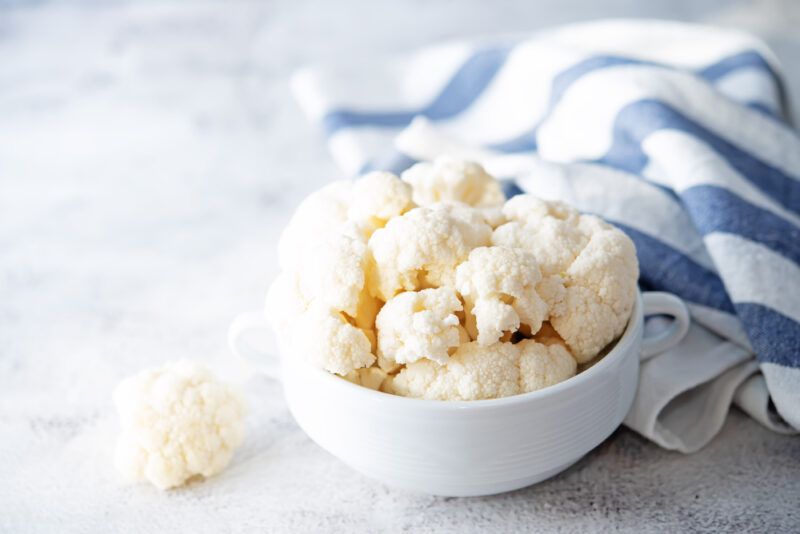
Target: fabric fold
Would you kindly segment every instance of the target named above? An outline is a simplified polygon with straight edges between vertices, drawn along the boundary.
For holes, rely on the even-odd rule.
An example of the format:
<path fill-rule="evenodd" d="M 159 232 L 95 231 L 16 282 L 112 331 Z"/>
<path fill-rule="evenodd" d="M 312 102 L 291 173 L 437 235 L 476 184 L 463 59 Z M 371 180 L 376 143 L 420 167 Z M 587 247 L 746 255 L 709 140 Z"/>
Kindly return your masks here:
<path fill-rule="evenodd" d="M 617 224 L 634 240 L 639 254 L 642 288 L 673 292 L 687 302 L 694 323 L 689 336 L 680 345 L 642 364 L 639 392 L 626 424 L 663 447 L 693 453 L 718 433 L 733 403 L 770 429 L 791 434 L 800 428 L 800 137 L 789 124 L 780 67 L 767 47 L 750 35 L 731 30 L 669 22 L 611 20 L 567 26 L 522 39 L 457 43 L 423 50 L 403 58 L 378 59 L 367 68 L 334 66 L 308 70 L 294 78 L 294 88 L 307 115 L 325 129 L 333 156 L 348 176 L 378 168 L 400 173 L 418 161 L 446 154 L 480 161 L 488 171 L 507 182 L 508 190 L 563 200 Z"/>

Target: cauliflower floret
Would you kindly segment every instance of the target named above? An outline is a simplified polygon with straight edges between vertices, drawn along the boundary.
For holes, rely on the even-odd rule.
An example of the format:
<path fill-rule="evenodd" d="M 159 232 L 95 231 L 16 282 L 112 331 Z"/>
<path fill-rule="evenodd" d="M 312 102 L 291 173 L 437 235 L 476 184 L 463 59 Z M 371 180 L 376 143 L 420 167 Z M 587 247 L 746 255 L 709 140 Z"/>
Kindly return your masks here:
<path fill-rule="evenodd" d="M 499 343 L 486 347 L 482 346 L 475 342 L 470 342 L 460 346 L 444 366 L 425 359 L 408 365 L 395 376 L 391 383 L 393 393 L 409 397 L 437 400 L 468 400 L 489 399 L 512 395 L 519 393 L 519 350 L 511 343 Z"/>
<path fill-rule="evenodd" d="M 314 258 L 309 258 L 300 265 L 297 270 L 299 289 L 306 301 L 319 301 L 336 310 L 346 313 L 351 317 L 356 317 L 363 288 L 365 284 L 365 271 L 367 248 L 364 242 L 342 234 L 335 234 L 319 244 L 313 251 Z"/>
<path fill-rule="evenodd" d="M 565 347 L 564 341 L 561 337 L 555 330 L 549 322 L 544 322 L 538 332 L 536 332 L 533 338 L 538 343 L 549 346 L 555 344 L 560 344 Z"/>
<path fill-rule="evenodd" d="M 339 312 L 317 303 L 312 303 L 308 309 L 293 326 L 290 341 L 290 345 L 295 355 L 304 358 L 313 365 L 343 376 L 356 369 L 372 366 L 376 358 L 372 353 L 372 343 L 367 333 L 352 324 Z"/>
<path fill-rule="evenodd" d="M 486 172 L 479 163 L 455 159 L 444 155 L 431 162 L 420 162 L 402 173 L 402 179 L 413 186 L 413 201 L 420 205 L 428 205 L 444 201 L 458 201 L 472 206 L 483 207 L 500 205 L 505 201 L 505 197 L 497 180 Z"/>
<path fill-rule="evenodd" d="M 566 295 L 563 315 L 551 316 L 551 324 L 567 343 L 579 363 L 585 363 L 593 358 L 608 344 L 622 334 L 630 317 L 637 293 L 638 264 L 634 245 L 628 237 L 619 230 L 612 229 L 594 234 L 591 240 L 568 270 L 566 274 Z"/>
<path fill-rule="evenodd" d="M 411 186 L 401 180 L 394 174 L 387 172 L 372 172 L 362 177 L 355 182 L 352 188 L 352 196 L 348 212 L 348 218 L 368 228 L 374 229 L 383 227 L 390 218 L 400 215 L 413 207 Z"/>
<path fill-rule="evenodd" d="M 493 233 L 492 244 L 525 249 L 534 255 L 544 276 L 556 275 L 564 272 L 588 242 L 590 236 L 583 232 L 579 224 L 582 217 L 579 212 L 563 203 L 545 201 L 530 195 L 517 195 L 506 203 L 503 210 L 509 222 L 498 227 Z"/>
<path fill-rule="evenodd" d="M 564 204 L 521 194 L 505 203 L 500 184 L 477 164 L 445 157 L 409 168 L 400 179 L 386 172 L 369 173 L 356 182 L 337 182 L 311 195 L 300 206 L 281 239 L 280 251 L 283 273 L 269 291 L 268 313 L 279 334 L 289 336 L 288 348 L 326 370 L 363 386 L 421 398 L 462 399 L 491 398 L 539 389 L 573 375 L 577 365 L 589 361 L 624 331 L 634 303 L 638 265 L 633 244 L 623 233 L 594 216 L 584 215 Z"/>
<path fill-rule="evenodd" d="M 296 273 L 282 272 L 277 276 L 268 289 L 265 306 L 265 316 L 276 332 L 281 333 L 288 332 L 308 307 L 308 303 L 304 298 L 298 287 Z"/>
<path fill-rule="evenodd" d="M 308 249 L 313 249 L 316 244 L 325 241 L 331 234 L 339 232 L 348 222 L 349 199 L 352 195 L 353 181 L 336 181 L 312 193 L 302 201 L 295 211 L 289 223 L 281 234 L 278 245 L 278 252 L 280 264 L 283 270 L 292 270 L 302 263 L 308 253 Z"/>
<path fill-rule="evenodd" d="M 115 463 L 118 470 L 129 480 L 146 480 L 162 490 L 182 485 L 190 478 L 197 475 L 209 477 L 222 471 L 230 461 L 234 450 L 241 444 L 244 434 L 244 402 L 240 395 L 229 386 L 219 382 L 209 369 L 190 361 L 184 360 L 155 369 L 146 370 L 121 382 L 112 395 L 121 420 L 122 432 L 117 444 Z"/>
<path fill-rule="evenodd" d="M 527 325 L 532 333 L 538 331 L 547 314 L 547 306 L 536 291 L 536 284 L 541 280 L 541 274 L 534 256 L 522 250 L 496 246 L 475 248 L 470 254 L 468 260 L 458 267 L 456 273 L 456 287 L 468 303 L 469 314 L 475 318 L 466 322 L 468 330 L 474 325 L 478 343 L 484 346 L 490 345 L 500 339 L 504 332 L 513 332 L 519 329 L 521 323 Z"/>
<path fill-rule="evenodd" d="M 398 294 L 386 303 L 377 316 L 376 323 L 378 334 L 378 355 L 383 359 L 400 363 L 409 363 L 425 358 L 441 363 L 447 362 L 450 349 L 459 345 L 461 337 L 459 329 L 459 320 L 455 313 L 462 310 L 462 305 L 455 291 L 446 287 L 427 289 L 417 292 L 410 291 Z"/>
<path fill-rule="evenodd" d="M 287 226 L 282 233 L 278 245 L 279 260 L 283 270 L 292 270 L 316 260 L 319 246 L 338 234 L 343 234 L 358 240 L 366 241 L 375 229 L 384 226 L 387 220 L 403 213 L 413 207 L 411 187 L 391 173 L 377 172 L 368 174 L 356 181 L 336 181 L 312 193 L 300 203 Z"/>
<path fill-rule="evenodd" d="M 463 235 L 466 242 L 470 244 L 477 243 L 489 243 L 491 240 L 492 228 L 483 210 L 458 202 L 445 202 L 429 206 L 430 209 L 442 211 L 448 214 L 452 219 L 458 228 L 459 232 Z"/>
<path fill-rule="evenodd" d="M 391 385 L 386 391 L 403 396 L 435 400 L 475 400 L 496 398 L 534 391 L 563 381 L 575 375 L 577 370 L 577 362 L 561 344 L 545 345 L 529 339 L 515 345 L 510 343 L 496 343 L 487 347 L 471 342 L 461 345 L 444 366 L 424 359 L 408 365 L 393 378 L 386 382 Z"/>
<path fill-rule="evenodd" d="M 375 390 L 379 390 L 388 376 L 387 373 L 378 367 L 371 367 L 354 370 L 346 374 L 343 378 L 355 384 Z"/>
<path fill-rule="evenodd" d="M 561 382 L 575 375 L 577 371 L 577 362 L 563 345 L 556 343 L 549 345 L 542 344 L 530 339 L 526 339 L 519 342 L 516 346 L 520 352 L 519 360 L 520 376 L 520 388 L 522 393 L 538 390 Z"/>
<path fill-rule="evenodd" d="M 378 350 L 377 359 L 377 366 L 382 370 L 390 375 L 394 374 L 403 366 L 392 359 L 381 355 Z"/>
<path fill-rule="evenodd" d="M 267 297 L 266 314 L 279 336 L 286 336 L 298 322 L 302 322 L 300 316 L 314 304 L 324 309 L 345 314 L 368 338 L 373 352 L 377 346 L 374 325 L 380 303 L 368 293 L 365 285 L 366 243 L 345 234 L 331 234 L 326 242 L 318 243 L 314 258 L 309 258 L 295 269 L 282 272 L 271 286 Z"/>
<path fill-rule="evenodd" d="M 413 291 L 427 288 L 453 285 L 456 266 L 466 259 L 472 248 L 488 244 L 491 237 L 491 229 L 480 216 L 466 206 L 436 205 L 437 206 L 415 208 L 404 214 L 389 221 L 385 227 L 376 231 L 371 237 L 368 244 L 371 260 L 368 266 L 368 287 L 372 295 L 386 301 L 401 291 Z"/>
<path fill-rule="evenodd" d="M 370 340 L 374 350 L 376 342 L 374 329 L 375 325 L 375 319 L 380 308 L 380 302 L 369 294 L 364 286 L 356 296 L 355 315 L 349 305 L 345 311 L 334 305 L 335 299 L 307 299 L 299 287 L 299 278 L 295 272 L 283 272 L 278 275 L 268 290 L 265 307 L 265 316 L 279 335 L 283 336 L 290 332 L 293 327 L 314 302 L 321 305 L 327 305 L 335 311 L 347 313 L 358 328 L 362 329 Z M 330 292 L 332 295 L 348 293 L 341 291 Z"/>
<path fill-rule="evenodd" d="M 495 229 L 508 221 L 502 210 L 502 206 L 491 206 L 487 207 L 475 208 L 483 217 L 487 224 L 493 229 Z"/>
<path fill-rule="evenodd" d="M 584 363 L 592 359 L 607 345 L 621 334 L 626 325 L 634 304 L 638 274 L 638 265 L 634 244 L 624 233 L 594 216 L 580 214 L 572 208 L 559 202 L 549 202 L 527 195 L 519 195 L 508 201 L 503 210 L 509 222 L 494 230 L 492 244 L 519 248 L 532 253 L 538 261 L 543 277 L 536 289 L 548 305 L 550 323 L 564 340 L 578 363 Z"/>

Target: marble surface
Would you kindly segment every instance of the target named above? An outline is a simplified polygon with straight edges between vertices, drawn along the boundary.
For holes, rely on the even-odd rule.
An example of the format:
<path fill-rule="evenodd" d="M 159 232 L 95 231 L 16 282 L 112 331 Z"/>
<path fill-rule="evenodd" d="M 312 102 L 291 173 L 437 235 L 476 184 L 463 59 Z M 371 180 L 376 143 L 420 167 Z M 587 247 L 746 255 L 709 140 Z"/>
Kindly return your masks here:
<path fill-rule="evenodd" d="M 734 411 L 719 437 L 692 457 L 664 451 L 623 428 L 570 470 L 543 484 L 505 495 L 473 499 L 434 498 L 392 490 L 352 472 L 306 438 L 286 410 L 279 385 L 263 378 L 247 378 L 232 362 L 224 342 L 227 323 L 238 312 L 260 306 L 269 279 L 275 274 L 275 240 L 293 207 L 306 193 L 338 175 L 319 135 L 303 120 L 288 91 L 287 76 L 302 63 L 401 51 L 442 39 L 531 29 L 602 16 L 648 16 L 731 24 L 758 32 L 772 44 L 786 68 L 795 105 L 800 101 L 800 9 L 789 0 L 745 2 L 589 0 L 466 2 L 364 2 L 345 0 L 328 4 L 282 0 L 270 2 L 0 2 L 0 326 L 0 532 L 301 531 L 599 531 L 796 530 L 800 521 L 800 440 L 773 434 Z M 143 367 L 182 357 L 204 360 L 230 379 L 242 382 L 251 406 L 247 440 L 227 471 L 215 478 L 165 495 L 147 486 L 124 486 L 110 463 L 116 423 L 109 395 L 119 380 Z"/>

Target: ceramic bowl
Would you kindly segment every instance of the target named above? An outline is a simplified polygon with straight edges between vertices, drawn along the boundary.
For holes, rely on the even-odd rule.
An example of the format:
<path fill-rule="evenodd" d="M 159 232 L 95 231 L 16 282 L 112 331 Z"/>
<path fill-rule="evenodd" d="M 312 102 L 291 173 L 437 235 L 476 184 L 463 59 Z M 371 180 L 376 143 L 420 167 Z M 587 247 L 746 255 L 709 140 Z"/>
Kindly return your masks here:
<path fill-rule="evenodd" d="M 592 366 L 564 382 L 534 392 L 492 400 L 466 401 L 437 401 L 406 398 L 367 389 L 304 363 L 304 359 L 281 350 L 282 357 L 270 360 L 244 343 L 248 330 L 263 326 L 261 315 L 240 317 L 232 326 L 230 340 L 234 351 L 255 365 L 259 371 L 282 380 L 288 406 L 299 426 L 320 446 L 356 470 L 385 484 L 424 493 L 448 496 L 480 496 L 514 490 L 542 481 L 566 469 L 606 439 L 622 422 L 636 394 L 640 358 L 665 350 L 679 341 L 688 330 L 689 317 L 685 305 L 675 296 L 663 293 L 646 293 L 638 296 L 628 326 L 613 348 Z M 665 314 L 675 317 L 671 327 L 654 338 L 643 339 L 644 315 Z"/>

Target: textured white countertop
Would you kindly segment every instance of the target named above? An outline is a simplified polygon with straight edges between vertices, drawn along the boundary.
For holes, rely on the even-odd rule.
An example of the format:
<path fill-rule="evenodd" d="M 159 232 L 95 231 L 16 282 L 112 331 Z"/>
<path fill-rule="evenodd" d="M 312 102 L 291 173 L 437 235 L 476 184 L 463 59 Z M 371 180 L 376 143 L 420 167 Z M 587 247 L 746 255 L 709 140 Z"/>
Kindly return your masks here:
<path fill-rule="evenodd" d="M 122 486 L 110 462 L 116 425 L 109 394 L 120 379 L 144 367 L 183 357 L 206 361 L 232 379 L 240 379 L 225 345 L 226 325 L 237 312 L 259 306 L 275 269 L 275 241 L 293 206 L 305 193 L 338 176 L 318 134 L 301 116 L 288 90 L 287 77 L 299 64 L 403 50 L 441 39 L 524 30 L 600 16 L 648 16 L 733 24 L 762 33 L 786 65 L 796 105 L 800 100 L 800 9 L 789 2 L 656 1 L 645 4 L 623 1 L 560 0 L 537 2 L 362 2 L 347 0 L 322 5 L 285 1 L 270 2 L 78 3 L 4 2 L 0 7 L 0 293 L 0 532 L 31 532 L 414 531 L 460 532 L 529 530 L 598 531 L 730 530 L 787 531 L 800 525 L 800 440 L 772 434 L 736 412 L 710 446 L 691 457 L 664 451 L 623 429 L 568 471 L 533 488 L 483 499 L 444 499 L 391 490 L 348 469 L 307 439 L 288 413 L 278 384 L 257 377 L 244 383 L 251 409 L 246 442 L 223 475 L 165 495 L 148 486 Z"/>

